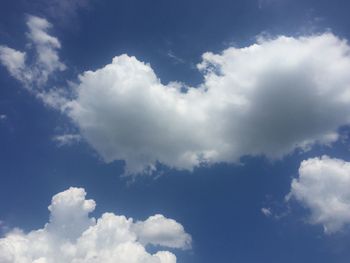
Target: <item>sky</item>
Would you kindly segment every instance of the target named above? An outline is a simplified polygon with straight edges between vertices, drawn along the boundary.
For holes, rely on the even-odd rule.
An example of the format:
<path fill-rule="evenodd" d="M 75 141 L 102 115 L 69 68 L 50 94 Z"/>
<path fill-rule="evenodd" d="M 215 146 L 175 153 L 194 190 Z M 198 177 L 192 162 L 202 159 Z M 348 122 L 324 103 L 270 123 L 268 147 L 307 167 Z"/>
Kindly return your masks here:
<path fill-rule="evenodd" d="M 0 263 L 89 263 L 96 262 L 141 263 L 257 263 L 350 262 L 350 160 L 349 156 L 350 92 L 350 37 L 347 1 L 305 0 L 177 0 L 45 0 L 3 0 L 0 7 Z"/>

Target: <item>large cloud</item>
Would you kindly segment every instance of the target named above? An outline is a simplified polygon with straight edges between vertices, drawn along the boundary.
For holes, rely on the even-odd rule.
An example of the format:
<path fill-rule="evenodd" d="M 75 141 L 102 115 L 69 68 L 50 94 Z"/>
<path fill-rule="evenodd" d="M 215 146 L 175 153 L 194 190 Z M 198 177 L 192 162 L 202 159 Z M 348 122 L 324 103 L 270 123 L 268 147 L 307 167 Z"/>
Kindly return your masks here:
<path fill-rule="evenodd" d="M 282 36 L 272 39 L 259 39 L 256 44 L 242 48 L 228 48 L 220 54 L 204 53 L 202 62 L 198 66 L 204 77 L 203 83 L 197 87 L 186 87 L 187 91 L 183 92 L 183 84 L 175 82 L 163 84 L 149 65 L 125 54 L 114 58 L 112 63 L 98 70 L 85 72 L 79 76 L 76 93 L 65 96 L 63 91 L 55 89 L 36 90 L 36 95 L 49 105 L 59 109 L 68 114 L 80 130 L 81 135 L 99 154 L 107 162 L 122 160 L 126 162 L 126 174 L 135 174 L 154 171 L 159 163 L 178 169 L 191 170 L 198 165 L 224 162 L 233 163 L 239 161 L 242 156 L 249 155 L 253 156 L 264 155 L 272 159 L 281 158 L 297 149 L 306 150 L 316 143 L 323 144 L 330 144 L 338 139 L 337 129 L 341 126 L 349 124 L 350 114 L 350 48 L 346 41 L 340 39 L 331 33 L 296 38 Z M 46 33 L 50 25 L 46 20 L 35 17 L 29 17 L 28 26 L 30 30 L 28 35 L 34 44 L 39 55 L 33 66 L 29 68 L 25 62 L 26 54 L 3 46 L 0 50 L 0 60 L 14 77 L 26 84 L 43 84 L 51 74 L 64 68 L 57 55 L 60 42 Z"/>
<path fill-rule="evenodd" d="M 182 92 L 180 83 L 162 84 L 150 66 L 130 56 L 122 55 L 114 58 L 111 64 L 95 71 L 87 71 L 81 75 L 76 99 L 71 102 L 69 114 L 80 129 L 84 137 L 106 161 L 125 160 L 127 173 L 137 173 L 155 169 L 157 162 L 179 169 L 190 169 L 203 163 L 236 162 L 244 155 L 265 155 L 270 158 L 280 158 L 296 149 L 307 149 L 315 143 L 328 144 L 337 140 L 337 127 L 349 123 L 350 111 L 350 59 L 349 55 L 350 49 L 347 43 L 330 33 L 298 38 L 281 36 L 275 39 L 262 39 L 256 44 L 243 48 L 229 48 L 220 54 L 206 53 L 198 67 L 203 73 L 205 80 L 198 88 L 187 87 L 187 93 Z"/>
<path fill-rule="evenodd" d="M 161 215 L 152 216 L 145 221 L 134 222 L 132 218 L 128 218 L 110 213 L 103 214 L 97 221 L 93 218 L 89 218 L 88 214 L 94 210 L 96 203 L 92 200 L 86 200 L 84 188 L 71 188 L 54 196 L 49 209 L 51 213 L 50 220 L 43 229 L 32 231 L 26 234 L 19 230 L 14 230 L 0 240 L 0 263 L 89 263 L 109 262 L 128 263 L 173 263 L 177 261 L 175 255 L 167 251 L 160 251 L 152 255 L 146 251 L 146 245 L 151 245 L 185 249 L 191 246 L 191 238 L 180 224 Z"/>
<path fill-rule="evenodd" d="M 345 226 L 350 223 L 350 163 L 339 159 L 333 159 L 326 156 L 309 159 L 302 162 L 299 169 L 299 178 L 293 179 L 291 186 L 291 191 L 288 198 L 292 197 L 311 211 L 310 222 L 313 224 L 322 224 L 326 233 L 332 233 L 340 230 Z"/>

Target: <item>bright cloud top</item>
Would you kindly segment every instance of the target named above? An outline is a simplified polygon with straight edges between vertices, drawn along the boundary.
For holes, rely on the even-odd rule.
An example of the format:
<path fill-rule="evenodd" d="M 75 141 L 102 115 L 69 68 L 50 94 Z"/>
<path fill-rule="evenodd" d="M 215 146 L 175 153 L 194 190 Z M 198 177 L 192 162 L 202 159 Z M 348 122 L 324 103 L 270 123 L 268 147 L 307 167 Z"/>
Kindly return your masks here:
<path fill-rule="evenodd" d="M 63 90 L 52 89 L 36 93 L 46 104 L 62 110 L 70 117 L 79 129 L 82 136 L 99 154 L 107 162 L 122 160 L 126 162 L 126 174 L 135 174 L 155 171 L 158 163 L 180 170 L 190 170 L 202 164 L 210 164 L 223 162 L 232 163 L 238 162 L 242 156 L 264 155 L 271 159 L 280 158 L 298 149 L 306 150 L 316 143 L 329 144 L 339 139 L 337 131 L 340 126 L 349 124 L 350 114 L 350 48 L 346 41 L 342 40 L 330 33 L 325 34 L 294 38 L 282 36 L 272 39 L 259 39 L 256 44 L 242 48 L 228 48 L 220 54 L 204 53 L 202 62 L 198 66 L 204 77 L 203 83 L 197 87 L 187 87 L 187 91 L 183 93 L 182 84 L 175 82 L 163 84 L 149 65 L 125 54 L 114 58 L 110 64 L 94 71 L 87 71 L 80 75 L 76 90 L 66 97 Z M 44 82 L 51 73 L 64 68 L 57 55 L 60 44 L 57 39 L 47 34 L 48 21 L 35 17 L 30 17 L 28 21 L 29 37 L 36 46 L 39 56 L 34 68 L 41 73 L 37 73 Z M 27 75 L 32 76 L 25 63 L 25 54 L 3 46 L 0 50 L 0 59 L 12 75 L 23 82 Z"/>
<path fill-rule="evenodd" d="M 95 71 L 87 71 L 81 75 L 76 99 L 71 101 L 68 113 L 80 129 L 83 136 L 97 151 L 107 163 L 116 160 L 125 160 L 127 173 L 139 173 L 155 169 L 157 161 L 173 168 L 190 170 L 203 163 L 236 162 L 244 155 L 264 155 L 270 158 L 280 158 L 296 149 L 306 150 L 315 143 L 328 144 L 337 140 L 337 127 L 349 123 L 350 113 L 350 49 L 346 42 L 341 40 L 331 33 L 321 35 L 296 38 L 282 36 L 272 40 L 264 39 L 253 45 L 245 48 L 229 48 L 220 54 L 206 53 L 198 67 L 204 75 L 204 83 L 196 88 L 189 87 L 186 93 L 182 92 L 179 83 L 162 84 L 150 66 L 126 55 L 115 57 L 111 64 Z"/>
<path fill-rule="evenodd" d="M 23 52 L 4 46 L 0 46 L 0 62 L 6 67 L 10 74 L 22 83 L 27 89 L 36 89 L 41 87 L 45 84 L 52 73 L 56 71 L 63 71 L 66 67 L 60 60 L 57 51 L 61 46 L 61 45 L 58 39 L 48 34 L 48 30 L 53 26 L 46 20 L 35 16 L 28 16 L 27 21 L 28 33 L 26 34 L 30 42 L 30 49 L 35 49 L 35 55 L 32 60 L 28 61 L 28 56 L 27 52 Z"/>
<path fill-rule="evenodd" d="M 346 225 L 350 223 L 350 163 L 339 159 L 333 159 L 326 156 L 309 159 L 302 162 L 299 169 L 299 178 L 293 179 L 291 186 L 291 191 L 288 198 L 292 197 L 311 211 L 310 222 L 313 224 L 322 224 L 326 233 L 332 233 L 340 230 Z"/>
<path fill-rule="evenodd" d="M 151 245 L 184 249 L 191 248 L 191 238 L 180 224 L 161 215 L 150 216 L 147 220 L 134 222 L 132 218 L 128 218 L 110 213 L 106 213 L 96 220 L 87 215 L 95 209 L 95 201 L 85 199 L 86 194 L 83 188 L 71 188 L 54 196 L 49 209 L 51 213 L 50 220 L 43 229 L 32 231 L 27 234 L 19 230 L 15 230 L 7 234 L 4 238 L 0 239 L 0 263 L 85 263 L 92 262 L 145 263 L 176 263 L 175 255 L 167 251 L 160 251 L 152 255 L 146 251 L 146 246 Z"/>

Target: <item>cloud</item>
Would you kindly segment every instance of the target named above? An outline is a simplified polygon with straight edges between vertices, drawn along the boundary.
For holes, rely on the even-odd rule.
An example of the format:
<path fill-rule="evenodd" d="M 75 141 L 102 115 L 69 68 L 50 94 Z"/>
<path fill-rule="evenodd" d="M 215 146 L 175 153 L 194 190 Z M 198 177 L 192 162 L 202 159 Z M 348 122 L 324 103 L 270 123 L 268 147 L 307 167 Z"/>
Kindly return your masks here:
<path fill-rule="evenodd" d="M 325 233 L 329 234 L 339 231 L 348 224 L 350 223 L 350 163 L 343 160 L 330 158 L 327 155 L 319 158 L 312 158 L 302 162 L 299 169 L 299 178 L 293 179 L 290 192 L 286 199 L 293 198 L 310 210 L 310 223 L 323 225 Z"/>
<path fill-rule="evenodd" d="M 45 83 L 47 80 L 49 75 L 57 70 L 62 71 L 66 69 L 66 67 L 60 60 L 58 55 L 57 50 L 61 48 L 61 44 L 57 38 L 52 36 L 47 33 L 48 29 L 53 26 L 45 19 L 33 16 L 29 16 L 27 21 L 27 25 L 29 29 L 27 35 L 34 45 L 36 50 L 37 56 L 35 63 L 36 67 L 36 77 L 40 79 L 36 81 Z"/>
<path fill-rule="evenodd" d="M 25 52 L 21 52 L 5 46 L 0 46 L 0 61 L 7 69 L 11 75 L 13 77 L 21 81 L 21 82 L 25 82 L 27 78 L 25 72 L 25 64 L 26 54 Z"/>
<path fill-rule="evenodd" d="M 149 217 L 146 221 L 142 221 L 138 222 L 134 225 L 134 229 L 137 234 L 138 232 L 139 239 L 141 243 L 146 244 L 150 243 L 156 245 L 171 247 L 176 248 L 191 248 L 191 239 L 188 235 L 184 234 L 184 228 L 174 220 L 165 218 L 164 216 L 158 214 L 154 216 Z"/>
<path fill-rule="evenodd" d="M 58 146 L 70 145 L 74 143 L 79 142 L 81 139 L 81 135 L 79 134 L 64 134 L 62 135 L 57 135 L 53 137 L 53 139 L 56 143 L 57 141 Z"/>
<path fill-rule="evenodd" d="M 330 33 L 297 38 L 281 36 L 274 39 L 259 39 L 258 43 L 244 48 L 228 48 L 220 54 L 206 53 L 198 67 L 204 76 L 204 81 L 199 87 L 187 87 L 187 92 L 182 92 L 180 83 L 163 84 L 149 65 L 127 55 L 116 56 L 111 63 L 95 71 L 88 71 L 80 75 L 76 98 L 69 102 L 68 113 L 80 129 L 82 135 L 106 162 L 124 160 L 126 164 L 126 173 L 133 174 L 154 171 L 158 162 L 173 168 L 190 170 L 204 163 L 209 164 L 224 162 L 232 163 L 239 162 L 240 157 L 247 155 L 255 156 L 264 155 L 271 159 L 281 158 L 297 149 L 307 150 L 316 143 L 329 144 L 337 140 L 339 126 L 348 124 L 350 116 L 350 74 L 350 49 L 347 43 Z"/>
<path fill-rule="evenodd" d="M 162 83 L 149 64 L 140 61 L 136 58 L 125 54 L 115 57 L 111 63 L 97 70 L 84 72 L 70 89 L 42 88 L 53 73 L 64 70 L 65 66 L 59 59 L 57 51 L 61 46 L 59 40 L 46 32 L 52 26 L 44 19 L 29 15 L 27 24 L 29 28 L 28 36 L 38 55 L 32 66 L 25 63 L 27 54 L 2 46 L 0 50 L 0 60 L 10 73 L 25 85 L 35 89 L 35 93 L 46 105 L 60 110 L 69 116 L 79 129 L 83 139 L 93 147 L 105 162 L 126 161 L 125 174 L 153 173 L 159 163 L 180 170 L 191 170 L 203 164 L 208 165 L 216 163 L 238 163 L 242 156 L 265 156 L 270 159 L 279 159 L 298 150 L 306 151 L 315 144 L 328 145 L 338 140 L 338 127 L 349 124 L 350 116 L 350 54 L 350 48 L 347 42 L 330 33 L 299 37 L 259 38 L 256 44 L 240 48 L 230 47 L 218 55 L 207 51 L 198 67 L 204 78 L 204 82 L 196 87 L 188 87 L 179 82 Z"/>
<path fill-rule="evenodd" d="M 10 74 L 24 85 L 28 89 L 32 90 L 34 89 L 39 89 L 43 87 L 52 73 L 65 70 L 66 66 L 60 61 L 57 50 L 61 48 L 61 45 L 58 39 L 48 34 L 48 30 L 53 26 L 45 19 L 34 16 L 27 16 L 27 22 L 28 32 L 26 33 L 29 43 L 30 51 L 34 50 L 35 54 L 30 61 L 29 61 L 27 52 L 18 51 L 6 46 L 0 46 L 0 63 L 7 68 Z M 40 93 L 38 90 L 35 93 Z"/>
<path fill-rule="evenodd" d="M 0 263 L 22 263 L 26 262 L 45 263 L 85 263 L 92 262 L 147 263 L 176 263 L 175 255 L 167 251 L 160 251 L 151 255 L 146 249 L 146 245 L 152 245 L 173 248 L 179 248 L 184 249 L 190 246 L 191 238 L 180 224 L 161 215 L 152 216 L 145 221 L 134 222 L 133 219 L 111 213 L 106 213 L 96 220 L 88 216 L 95 208 L 95 201 L 85 199 L 86 193 L 83 188 L 71 188 L 58 194 L 53 197 L 50 207 L 50 219 L 44 228 L 26 233 L 18 229 L 13 230 L 0 240 Z"/>
<path fill-rule="evenodd" d="M 272 216 L 272 212 L 270 208 L 266 208 L 264 207 L 260 209 L 262 210 L 261 211 L 264 216 L 268 217 Z"/>
<path fill-rule="evenodd" d="M 185 64 L 186 62 L 185 60 L 181 58 L 176 55 L 170 50 L 169 50 L 167 54 L 168 57 L 172 59 L 175 64 Z"/>

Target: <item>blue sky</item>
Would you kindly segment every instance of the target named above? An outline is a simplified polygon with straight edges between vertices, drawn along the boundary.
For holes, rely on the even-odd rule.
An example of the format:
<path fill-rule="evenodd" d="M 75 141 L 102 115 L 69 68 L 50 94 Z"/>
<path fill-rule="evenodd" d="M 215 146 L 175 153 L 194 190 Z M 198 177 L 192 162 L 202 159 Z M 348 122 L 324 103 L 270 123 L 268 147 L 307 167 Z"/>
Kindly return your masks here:
<path fill-rule="evenodd" d="M 59 230 L 53 203 L 50 222 L 47 208 L 53 195 L 81 197 L 83 192 L 65 190 L 71 187 L 85 188 L 87 199 L 94 199 L 97 205 L 91 216 L 98 218 L 106 212 L 146 221 L 151 215 L 164 214 L 164 228 L 155 236 L 147 236 L 145 230 L 131 230 L 136 239 L 133 244 L 145 247 L 148 255 L 164 249 L 176 255 L 177 261 L 186 263 L 325 262 L 343 263 L 349 261 L 350 177 L 348 126 L 349 122 L 350 48 L 346 41 L 350 37 L 347 1 L 293 1 L 289 0 L 203 1 L 136 0 L 122 1 L 102 0 L 48 1 L 4 0 L 0 9 L 0 173 L 0 261 L 17 263 L 20 255 L 33 262 L 41 257 L 48 262 L 62 262 L 48 252 L 32 252 L 33 247 L 16 253 L 7 249 L 12 235 L 36 242 L 35 230 L 43 228 L 47 236 L 53 235 L 46 222 Z M 177 232 L 171 232 L 168 225 L 171 219 L 181 226 Z M 74 213 L 65 202 L 61 211 L 63 217 Z M 128 262 L 174 262 L 160 257 L 159 261 L 143 261 L 139 258 Z M 102 251 L 91 249 L 99 260 L 103 262 Z M 27 61 L 22 65 L 19 58 L 24 51 Z M 87 218 L 87 210 L 75 204 Z M 53 99 L 48 91 L 59 91 Z M 53 243 L 52 248 L 56 250 L 61 243 Z M 24 233 L 16 233 L 15 228 L 23 229 Z M 78 247 L 72 236 L 69 241 Z"/>

